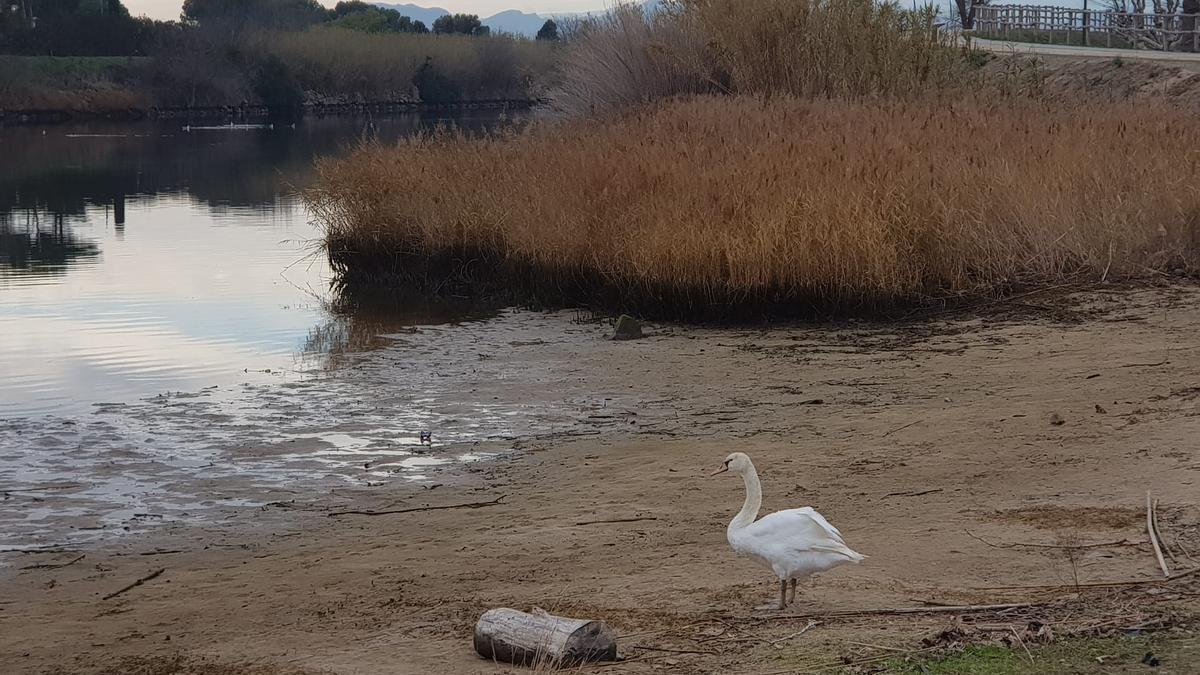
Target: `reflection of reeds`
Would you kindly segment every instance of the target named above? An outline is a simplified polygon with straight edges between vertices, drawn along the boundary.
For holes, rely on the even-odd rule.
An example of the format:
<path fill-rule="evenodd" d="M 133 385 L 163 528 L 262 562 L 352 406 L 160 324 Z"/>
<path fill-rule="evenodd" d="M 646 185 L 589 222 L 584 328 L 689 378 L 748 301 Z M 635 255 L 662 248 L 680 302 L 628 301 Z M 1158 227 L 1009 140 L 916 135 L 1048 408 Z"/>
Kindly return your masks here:
<path fill-rule="evenodd" d="M 683 314 L 724 313 L 722 305 L 741 302 L 768 307 L 857 306 L 986 293 L 1018 283 L 1050 283 L 1066 278 L 1135 277 L 1151 269 L 1183 268 L 1196 272 L 1200 192 L 1196 151 L 1173 131 L 1190 127 L 1191 114 L 1157 105 L 1109 103 L 1082 109 L 1054 109 L 1026 102 L 807 102 L 783 97 L 770 99 L 702 98 L 665 104 L 597 122 L 573 122 L 478 140 L 452 133 L 409 139 L 392 148 L 369 144 L 348 158 L 321 162 L 318 184 L 306 197 L 325 229 L 327 248 L 344 280 L 354 286 L 390 278 L 430 289 L 444 289 L 448 279 L 522 287 L 549 299 L 603 301 L 651 311 L 668 308 Z"/>
<path fill-rule="evenodd" d="M 41 214 L 35 210 L 21 213 L 0 212 L 0 270 L 11 270 L 15 273 L 32 273 L 36 274 L 63 273 L 72 261 L 82 258 L 93 258 L 99 256 L 99 249 L 94 243 L 79 239 L 61 215 Z"/>
<path fill-rule="evenodd" d="M 326 368 L 333 368 L 343 365 L 348 355 L 392 344 L 394 340 L 386 336 L 411 332 L 415 327 L 475 320 L 494 316 L 497 306 L 466 300 L 384 290 L 379 292 L 362 289 L 342 288 L 324 308 L 329 319 L 310 330 L 297 357 L 301 361 L 316 359 Z"/>

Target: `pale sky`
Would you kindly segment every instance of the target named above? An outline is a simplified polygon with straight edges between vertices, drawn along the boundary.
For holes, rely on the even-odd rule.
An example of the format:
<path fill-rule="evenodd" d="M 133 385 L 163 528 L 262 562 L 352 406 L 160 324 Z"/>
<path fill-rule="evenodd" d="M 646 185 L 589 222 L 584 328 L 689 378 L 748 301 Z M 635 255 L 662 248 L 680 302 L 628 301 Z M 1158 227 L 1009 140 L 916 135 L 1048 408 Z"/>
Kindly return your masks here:
<path fill-rule="evenodd" d="M 477 14 L 483 17 L 489 16 L 508 9 L 514 9 L 536 13 L 574 12 L 598 9 L 614 3 L 609 0 L 420 0 L 383 0 L 391 4 L 403 4 L 407 2 L 425 7 L 439 7 L 455 12 L 464 12 Z M 183 0 L 124 0 L 125 5 L 133 15 L 146 15 L 156 19 L 178 19 Z M 323 4 L 331 7 L 336 4 L 337 0 L 321 0 Z"/>

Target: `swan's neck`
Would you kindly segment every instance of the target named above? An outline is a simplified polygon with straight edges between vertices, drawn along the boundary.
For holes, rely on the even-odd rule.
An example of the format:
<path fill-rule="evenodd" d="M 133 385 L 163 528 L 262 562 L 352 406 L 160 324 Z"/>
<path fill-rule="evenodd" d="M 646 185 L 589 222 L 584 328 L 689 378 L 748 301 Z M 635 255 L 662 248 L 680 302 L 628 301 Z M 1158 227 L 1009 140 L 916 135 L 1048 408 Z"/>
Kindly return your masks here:
<path fill-rule="evenodd" d="M 746 489 L 746 497 L 743 507 L 730 523 L 727 529 L 731 533 L 736 530 L 743 528 L 754 522 L 757 517 L 762 501 L 761 485 L 755 469 L 752 465 L 742 476 Z"/>

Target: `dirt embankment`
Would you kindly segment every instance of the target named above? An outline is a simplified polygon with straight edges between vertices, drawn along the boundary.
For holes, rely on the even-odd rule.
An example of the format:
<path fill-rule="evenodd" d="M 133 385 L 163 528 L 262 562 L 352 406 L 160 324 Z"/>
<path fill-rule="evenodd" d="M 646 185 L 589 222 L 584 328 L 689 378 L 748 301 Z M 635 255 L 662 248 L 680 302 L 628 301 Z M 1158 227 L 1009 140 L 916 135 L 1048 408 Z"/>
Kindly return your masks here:
<path fill-rule="evenodd" d="M 508 359 L 540 366 L 517 369 L 500 381 L 464 382 L 463 389 L 570 410 L 577 387 L 608 403 L 583 414 L 591 428 L 523 440 L 513 456 L 430 474 L 426 481 L 340 489 L 234 513 L 227 521 L 114 540 L 90 550 L 1 555 L 0 660 L 11 673 L 497 673 L 508 669 L 475 658 L 468 639 L 474 619 L 488 607 L 537 605 L 560 614 L 602 618 L 616 627 L 627 663 L 603 667 L 603 672 L 790 672 L 892 656 L 960 640 L 996 640 L 1011 634 L 1038 654 L 1036 641 L 1137 627 L 1187 627 L 1196 613 L 1200 575 L 1163 583 L 1144 531 L 1145 490 L 1160 498 L 1160 524 L 1179 571 L 1195 568 L 1200 549 L 1200 462 L 1195 445 L 1200 433 L 1200 290 L 1175 288 L 1088 292 L 1064 308 L 1039 295 L 992 307 L 984 318 L 875 327 L 863 324 L 764 330 L 657 328 L 650 337 L 632 342 L 584 341 L 513 343 Z M 811 504 L 821 510 L 869 560 L 825 575 L 802 592 L 790 618 L 757 611 L 776 591 L 770 576 L 728 550 L 723 529 L 744 498 L 739 480 L 706 475 L 732 449 L 748 452 L 760 467 L 768 510 Z M 875 610 L 938 604 L 1016 604 L 1020 607 L 977 613 L 875 614 Z M 401 381 L 402 360 L 358 366 L 345 376 Z M 372 515 L 334 513 L 493 501 L 493 506 Z M 163 573 L 112 598 L 104 597 L 160 569 Z"/>
<path fill-rule="evenodd" d="M 985 72 L 996 77 L 1009 78 L 1017 85 L 1054 100 L 1077 102 L 1092 97 L 1144 100 L 1164 100 L 1186 108 L 1200 108 L 1200 62 L 1167 62 L 1114 58 L 1079 58 L 1052 56 L 1010 55 L 994 59 L 985 66 Z"/>

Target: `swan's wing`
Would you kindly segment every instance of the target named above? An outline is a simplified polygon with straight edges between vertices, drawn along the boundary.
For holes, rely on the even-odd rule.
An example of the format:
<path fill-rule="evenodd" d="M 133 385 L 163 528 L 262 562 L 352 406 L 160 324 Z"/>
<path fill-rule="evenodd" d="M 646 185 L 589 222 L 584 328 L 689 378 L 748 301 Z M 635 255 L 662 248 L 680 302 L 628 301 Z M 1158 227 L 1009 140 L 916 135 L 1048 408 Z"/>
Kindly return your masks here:
<path fill-rule="evenodd" d="M 753 523 L 750 527 L 756 531 L 756 535 L 778 540 L 785 540 L 799 543 L 801 548 L 809 548 L 823 546 L 838 549 L 845 548 L 845 544 L 839 531 L 822 516 L 810 507 L 805 507 L 772 513 Z"/>
<path fill-rule="evenodd" d="M 817 560 L 834 558 L 857 562 L 865 557 L 849 548 L 843 541 L 839 532 L 822 517 L 809 507 L 772 513 L 731 535 L 730 542 L 737 551 L 754 555 L 771 565 L 781 561 L 785 563 L 809 560 L 808 555 L 818 555 Z"/>
<path fill-rule="evenodd" d="M 839 530 L 825 519 L 821 514 L 811 507 L 804 507 L 790 510 L 805 514 L 816 522 L 840 542 L 842 541 L 842 536 Z"/>

